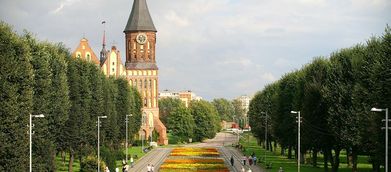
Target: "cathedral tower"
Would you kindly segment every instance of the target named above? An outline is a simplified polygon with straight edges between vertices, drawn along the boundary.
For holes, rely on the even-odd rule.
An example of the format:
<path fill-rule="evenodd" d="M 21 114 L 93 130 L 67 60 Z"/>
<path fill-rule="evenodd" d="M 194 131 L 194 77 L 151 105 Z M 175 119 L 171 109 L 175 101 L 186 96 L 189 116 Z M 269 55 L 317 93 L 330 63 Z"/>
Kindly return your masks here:
<path fill-rule="evenodd" d="M 148 138 L 152 132 L 152 130 L 156 130 L 159 134 L 158 144 L 168 144 L 166 133 L 166 128 L 159 118 L 158 97 L 158 68 L 156 64 L 155 54 L 156 38 L 156 33 L 157 31 L 154 25 L 147 6 L 146 0 L 134 0 L 133 7 L 124 31 L 125 35 L 126 53 L 126 61 L 125 66 L 127 74 L 127 78 L 131 86 L 136 87 L 142 96 L 143 108 L 143 120 L 141 125 L 140 136 Z"/>

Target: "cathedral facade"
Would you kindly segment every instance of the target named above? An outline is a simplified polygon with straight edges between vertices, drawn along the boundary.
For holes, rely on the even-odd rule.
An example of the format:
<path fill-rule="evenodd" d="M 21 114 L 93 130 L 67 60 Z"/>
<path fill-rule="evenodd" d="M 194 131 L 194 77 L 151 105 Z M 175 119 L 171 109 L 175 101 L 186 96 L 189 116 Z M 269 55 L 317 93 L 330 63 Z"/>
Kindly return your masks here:
<path fill-rule="evenodd" d="M 120 53 L 114 45 L 108 52 L 105 47 L 105 34 L 103 37 L 102 49 L 100 53 L 100 60 L 98 60 L 89 45 L 87 40 L 84 37 L 80 42 L 80 44 L 73 54 L 74 58 L 82 58 L 97 64 L 106 76 L 124 77 L 128 80 L 130 85 L 136 88 L 139 92 L 142 98 L 142 102 L 143 106 L 142 111 L 142 119 L 141 128 L 139 132 L 139 136 L 145 139 L 151 136 L 153 129 L 159 133 L 158 144 L 163 145 L 167 145 L 168 141 L 166 133 L 166 128 L 159 118 L 158 97 L 159 93 L 158 76 L 158 69 L 155 56 L 156 38 L 156 30 L 149 12 L 146 0 L 134 0 L 132 9 L 128 21 L 124 30 L 125 38 L 126 52 L 125 50 L 126 60 L 125 65 L 122 64 Z M 91 57 L 87 59 L 86 50 L 82 50 L 83 46 L 88 49 L 88 51 Z"/>

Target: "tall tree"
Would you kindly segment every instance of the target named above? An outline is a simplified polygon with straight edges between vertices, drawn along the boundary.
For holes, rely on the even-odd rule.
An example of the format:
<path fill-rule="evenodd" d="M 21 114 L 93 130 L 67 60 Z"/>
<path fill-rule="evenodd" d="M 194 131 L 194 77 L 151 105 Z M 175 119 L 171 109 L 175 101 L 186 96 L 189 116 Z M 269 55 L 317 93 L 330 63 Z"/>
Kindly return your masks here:
<path fill-rule="evenodd" d="M 172 98 L 161 98 L 163 99 L 159 99 L 159 104 L 158 102 L 160 117 L 160 119 L 165 126 L 168 126 L 167 119 L 173 110 L 177 108 L 182 106 L 183 104 L 183 103 L 180 99 Z"/>
<path fill-rule="evenodd" d="M 50 61 L 51 55 L 47 49 L 49 45 L 37 42 L 29 33 L 24 36 L 31 49 L 31 53 L 32 57 L 31 63 L 33 67 L 34 72 L 33 93 L 33 114 L 44 114 L 45 118 L 40 119 L 34 126 L 35 133 L 35 138 L 33 141 L 33 150 L 34 162 L 33 169 L 37 171 L 55 171 L 55 164 L 54 160 L 55 154 L 55 149 L 54 144 L 52 140 L 49 136 L 48 123 L 49 119 L 53 119 L 50 108 L 50 104 L 51 94 L 53 90 L 51 89 L 52 83 L 52 74 L 50 68 Z"/>
<path fill-rule="evenodd" d="M 7 24 L 0 22 L 0 64 L 1 68 L 0 73 L 0 119 L 0 138 L 1 142 L 0 147 L 0 171 L 28 171 L 28 160 L 25 156 L 29 154 L 28 142 L 29 143 L 26 125 L 29 123 L 29 116 L 32 111 L 33 85 L 33 71 L 31 63 L 30 65 L 31 56 L 29 52 L 29 48 L 25 41 L 15 34 Z"/>
<path fill-rule="evenodd" d="M 233 104 L 228 100 L 223 98 L 218 98 L 220 99 L 214 99 L 212 102 L 212 103 L 215 107 L 219 115 L 221 120 L 230 121 L 232 121 L 233 117 L 234 117 L 235 111 Z"/>
<path fill-rule="evenodd" d="M 194 140 L 197 141 L 201 141 L 207 138 L 212 138 L 217 134 L 215 133 L 221 129 L 221 128 L 217 112 L 213 105 L 210 103 L 206 101 L 200 100 L 202 101 L 192 101 L 190 104 L 190 112 L 194 119 L 194 121 L 197 125 L 194 130 Z"/>
<path fill-rule="evenodd" d="M 179 138 L 179 142 L 187 142 L 189 138 L 192 138 L 194 133 L 193 132 L 195 125 L 193 117 L 191 114 L 189 109 L 187 109 L 183 104 L 175 109 L 174 109 L 168 117 L 167 120 L 168 126 L 168 130 L 170 130 L 172 134 L 173 135 L 177 136 Z"/>

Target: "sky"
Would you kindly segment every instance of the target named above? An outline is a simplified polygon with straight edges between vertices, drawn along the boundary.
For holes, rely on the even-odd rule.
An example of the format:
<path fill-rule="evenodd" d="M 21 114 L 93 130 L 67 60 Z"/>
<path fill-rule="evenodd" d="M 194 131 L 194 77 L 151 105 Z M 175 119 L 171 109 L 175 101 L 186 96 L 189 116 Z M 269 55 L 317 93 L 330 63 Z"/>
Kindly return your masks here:
<path fill-rule="evenodd" d="M 151 16 L 158 31 L 157 36 L 156 58 L 159 69 L 159 90 L 167 89 L 176 91 L 191 90 L 205 99 L 223 98 L 232 99 L 242 95 L 252 95 L 258 91 L 262 90 L 264 86 L 278 80 L 286 73 L 299 69 L 304 65 L 311 62 L 314 57 L 328 57 L 332 52 L 359 44 L 363 44 L 373 36 L 381 36 L 387 24 L 391 25 L 391 0 L 386 0 L 147 0 Z M 0 0 L 0 20 L 12 25 L 17 32 L 22 33 L 24 29 L 35 34 L 38 39 L 54 42 L 62 42 L 72 51 L 76 48 L 81 38 L 86 37 L 97 55 L 101 49 L 103 28 L 102 21 L 106 21 L 106 37 L 108 46 L 116 45 L 122 53 L 125 49 L 125 40 L 123 31 L 131 11 L 133 0 Z M 121 54 L 124 62 L 126 54 Z"/>

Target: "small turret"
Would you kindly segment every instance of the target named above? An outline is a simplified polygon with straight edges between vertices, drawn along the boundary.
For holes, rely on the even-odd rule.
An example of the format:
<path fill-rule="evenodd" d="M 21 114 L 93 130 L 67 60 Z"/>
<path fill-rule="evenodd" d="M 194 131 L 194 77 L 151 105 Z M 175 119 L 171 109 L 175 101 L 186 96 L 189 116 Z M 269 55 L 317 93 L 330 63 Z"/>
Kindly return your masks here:
<path fill-rule="evenodd" d="M 100 63 L 103 64 L 106 59 L 107 49 L 106 51 L 105 45 L 106 47 L 105 38 L 105 23 L 107 22 L 103 21 L 102 20 L 102 24 L 104 25 L 103 35 L 102 46 L 102 50 L 100 52 Z"/>

